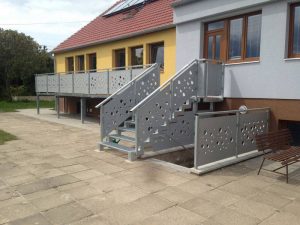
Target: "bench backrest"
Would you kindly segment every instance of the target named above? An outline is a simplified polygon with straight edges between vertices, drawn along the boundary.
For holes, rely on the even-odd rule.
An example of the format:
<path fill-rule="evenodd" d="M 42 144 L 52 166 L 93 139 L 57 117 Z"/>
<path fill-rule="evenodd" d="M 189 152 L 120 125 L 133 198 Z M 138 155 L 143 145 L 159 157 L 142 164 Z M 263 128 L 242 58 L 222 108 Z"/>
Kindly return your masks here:
<path fill-rule="evenodd" d="M 292 138 L 290 131 L 287 129 L 284 129 L 280 130 L 266 133 L 264 134 L 256 135 L 255 140 L 256 138 L 256 145 L 259 151 L 263 151 L 265 150 L 272 149 L 273 151 L 280 150 L 288 149 L 291 146 Z"/>

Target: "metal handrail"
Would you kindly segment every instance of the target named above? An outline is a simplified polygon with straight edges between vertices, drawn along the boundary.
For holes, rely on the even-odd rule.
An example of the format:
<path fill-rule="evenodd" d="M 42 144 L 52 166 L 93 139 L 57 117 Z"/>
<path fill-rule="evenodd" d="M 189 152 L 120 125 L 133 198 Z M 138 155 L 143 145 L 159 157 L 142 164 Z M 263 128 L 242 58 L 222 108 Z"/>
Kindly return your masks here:
<path fill-rule="evenodd" d="M 35 74 L 35 76 L 52 75 L 72 74 L 81 73 L 91 73 L 102 72 L 111 71 L 122 70 L 122 69 L 126 70 L 131 69 L 135 69 L 151 67 L 154 64 L 146 64 L 142 65 L 138 65 L 122 67 L 118 67 L 108 68 L 92 70 L 73 71 L 68 72 L 50 73 Z"/>
<path fill-rule="evenodd" d="M 159 93 L 159 91 L 166 87 L 171 81 L 175 79 L 179 76 L 190 66 L 196 62 L 198 62 L 209 61 L 205 59 L 196 59 L 186 65 L 172 77 L 170 78 L 154 91 L 138 104 L 129 111 L 133 112 L 135 111 L 147 102 L 154 96 Z"/>
<path fill-rule="evenodd" d="M 149 68 L 133 79 L 117 91 L 113 94 L 111 95 L 107 98 L 97 105 L 96 104 L 95 108 L 99 108 L 105 104 L 109 101 L 116 95 L 120 93 L 122 91 L 128 86 L 132 85 L 134 82 L 140 78 L 146 73 L 153 68 L 154 68 L 159 65 L 156 63 L 154 64 L 152 64 Z"/>
<path fill-rule="evenodd" d="M 222 111 L 210 112 L 196 113 L 197 116 L 202 116 L 215 115 L 228 114 L 232 113 L 232 114 L 244 112 L 259 111 L 270 110 L 270 107 L 265 107 L 263 108 L 254 108 L 248 109 L 244 111 L 240 110 L 234 110 Z"/>

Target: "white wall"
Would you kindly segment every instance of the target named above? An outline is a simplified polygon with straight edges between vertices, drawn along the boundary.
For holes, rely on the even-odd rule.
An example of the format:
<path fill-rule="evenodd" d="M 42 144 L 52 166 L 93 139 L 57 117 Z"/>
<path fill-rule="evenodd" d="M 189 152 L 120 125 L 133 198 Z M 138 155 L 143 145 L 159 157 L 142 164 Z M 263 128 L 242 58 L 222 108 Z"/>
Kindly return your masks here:
<path fill-rule="evenodd" d="M 260 62 L 256 63 L 246 64 L 227 65 L 225 71 L 225 97 L 236 98 L 260 98 L 283 99 L 300 99 L 300 59 L 286 61 L 287 43 L 288 34 L 289 9 L 287 1 L 281 0 L 259 6 L 262 11 L 261 53 Z M 201 26 L 206 19 L 200 18 L 200 19 L 178 24 L 177 39 L 177 69 L 178 69 L 193 59 L 204 50 L 198 41 L 203 39 L 203 34 Z M 210 0 L 196 2 L 199 12 L 201 7 L 201 2 L 207 4 Z M 257 10 L 257 4 L 253 9 L 249 8 L 246 10 L 250 11 Z M 190 4 L 189 9 L 196 9 L 195 5 Z M 190 28 L 193 29 L 189 32 L 184 32 Z M 178 15 L 176 7 L 175 9 L 175 15 Z M 238 9 L 234 14 L 240 13 Z M 211 20 L 215 15 L 210 15 Z M 179 19 L 175 17 L 175 21 L 179 21 Z M 231 0 L 228 2 L 233 2 L 236 0 Z M 218 13 L 218 18 L 221 16 Z"/>

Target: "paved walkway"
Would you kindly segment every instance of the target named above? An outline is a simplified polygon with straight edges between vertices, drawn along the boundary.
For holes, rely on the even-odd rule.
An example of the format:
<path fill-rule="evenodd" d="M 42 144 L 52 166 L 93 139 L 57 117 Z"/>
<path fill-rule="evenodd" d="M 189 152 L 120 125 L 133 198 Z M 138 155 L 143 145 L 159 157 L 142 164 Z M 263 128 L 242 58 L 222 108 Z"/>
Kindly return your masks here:
<path fill-rule="evenodd" d="M 137 225 L 147 224 L 152 225 L 190 225 L 250 225 L 254 224 L 269 225 L 300 225 L 300 170 L 294 170 L 290 185 L 284 182 L 284 178 L 264 172 L 258 177 L 256 173 L 260 159 L 255 159 L 201 176 L 192 175 L 161 166 L 148 161 L 127 162 L 124 155 L 114 152 L 97 152 L 96 143 L 99 137 L 97 132 L 93 129 L 85 129 L 74 126 L 75 121 L 69 124 L 61 124 L 45 121 L 15 113 L 0 114 L 0 128 L 17 136 L 19 139 L 0 146 L 0 224 L 21 225 L 59 225 L 63 224 L 78 225 L 124 225 L 128 224 Z"/>

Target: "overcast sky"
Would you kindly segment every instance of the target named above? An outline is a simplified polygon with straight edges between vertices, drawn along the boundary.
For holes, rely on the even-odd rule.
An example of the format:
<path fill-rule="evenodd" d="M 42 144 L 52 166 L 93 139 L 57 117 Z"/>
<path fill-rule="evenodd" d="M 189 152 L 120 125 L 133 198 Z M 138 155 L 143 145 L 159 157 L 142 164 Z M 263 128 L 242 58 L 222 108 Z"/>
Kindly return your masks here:
<path fill-rule="evenodd" d="M 50 51 L 51 50 L 63 41 L 100 14 L 106 9 L 113 4 L 117 0 L 0 0 L 0 27 L 6 29 L 13 29 L 31 36 L 41 45 L 46 45 Z"/>

